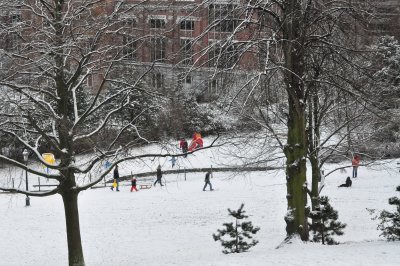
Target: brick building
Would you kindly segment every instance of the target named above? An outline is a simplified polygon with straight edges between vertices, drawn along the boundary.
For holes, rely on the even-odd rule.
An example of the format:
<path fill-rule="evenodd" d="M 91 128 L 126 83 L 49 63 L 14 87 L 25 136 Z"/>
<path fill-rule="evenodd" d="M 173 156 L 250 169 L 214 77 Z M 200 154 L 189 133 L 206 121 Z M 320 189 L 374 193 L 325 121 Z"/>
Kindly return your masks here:
<path fill-rule="evenodd" d="M 256 51 L 250 50 L 240 55 L 240 62 L 237 62 L 239 55 L 236 49 L 241 40 L 249 40 L 255 32 L 250 28 L 235 34 L 235 39 L 225 42 L 223 48 L 219 44 L 219 40 L 225 39 L 236 29 L 240 22 L 238 19 L 244 14 L 233 10 L 240 4 L 240 0 L 167 0 L 159 1 L 151 0 L 147 1 L 133 0 L 105 0 L 96 12 L 100 15 L 105 13 L 117 22 L 115 27 L 119 37 L 110 41 L 121 47 L 121 69 L 131 75 L 139 75 L 146 73 L 145 82 L 148 86 L 171 93 L 183 87 L 193 89 L 204 100 L 220 94 L 223 87 L 240 86 L 255 72 L 263 65 L 259 63 L 264 59 Z M 375 15 L 369 20 L 366 31 L 361 30 L 356 42 L 367 43 L 376 36 L 382 34 L 391 34 L 400 39 L 400 0 L 375 0 L 371 1 L 359 0 L 360 4 L 368 4 L 369 11 Z M 2 11 L 2 16 L 12 24 L 16 25 L 20 22 L 25 20 L 24 10 Z M 18 42 L 16 34 L 9 34 L 6 41 L 2 43 L 3 49 L 13 49 Z M 92 75 L 88 80 L 88 87 L 96 82 L 96 76 Z M 113 14 L 116 6 L 120 7 L 117 13 Z"/>
<path fill-rule="evenodd" d="M 141 2 L 137 0 L 128 0 L 123 3 L 123 9 L 118 15 L 119 20 L 125 21 L 125 32 L 121 32 L 121 39 L 126 48 L 123 53 L 126 64 L 139 65 L 146 70 L 151 69 L 146 79 L 148 84 L 156 88 L 168 91 L 181 87 L 192 88 L 206 98 L 219 93 L 219 89 L 238 82 L 232 79 L 232 67 L 237 63 L 238 55 L 235 48 L 235 41 L 248 38 L 245 32 L 240 32 L 230 44 L 229 47 L 219 47 L 218 41 L 223 40 L 233 32 L 238 24 L 238 20 L 233 11 L 238 4 L 240 0 L 211 0 L 207 2 L 199 0 L 184 0 L 180 1 L 174 0 Z M 235 75 L 245 74 L 243 70 L 251 71 L 257 66 L 253 63 L 258 60 L 254 54 L 248 53 L 241 56 L 240 64 L 235 67 Z"/>
<path fill-rule="evenodd" d="M 220 94 L 220 88 L 243 85 L 239 82 L 244 81 L 261 67 L 260 60 L 261 55 L 254 51 L 249 51 L 240 55 L 240 61 L 235 67 L 235 71 L 231 68 L 236 62 L 238 54 L 234 52 L 238 41 L 250 39 L 253 33 L 250 27 L 244 31 L 240 31 L 230 43 L 230 47 L 218 48 L 218 41 L 224 39 L 231 34 L 240 23 L 237 19 L 241 17 L 240 11 L 232 12 L 240 4 L 240 0 L 180 0 L 151 1 L 141 2 L 137 0 L 123 0 L 124 10 L 120 16 L 126 19 L 126 23 L 132 28 L 134 39 L 126 37 L 122 39 L 127 48 L 125 52 L 127 61 L 135 62 L 153 68 L 147 78 L 148 83 L 157 88 L 168 90 L 182 86 L 192 88 L 202 93 L 208 98 L 215 94 Z M 366 27 L 358 30 L 358 36 L 354 36 L 356 42 L 360 45 L 371 43 L 377 36 L 388 34 L 393 35 L 400 39 L 400 0 L 375 0 L 371 1 L 359 0 L 360 7 L 368 11 Z M 354 28 L 358 25 L 349 25 Z"/>

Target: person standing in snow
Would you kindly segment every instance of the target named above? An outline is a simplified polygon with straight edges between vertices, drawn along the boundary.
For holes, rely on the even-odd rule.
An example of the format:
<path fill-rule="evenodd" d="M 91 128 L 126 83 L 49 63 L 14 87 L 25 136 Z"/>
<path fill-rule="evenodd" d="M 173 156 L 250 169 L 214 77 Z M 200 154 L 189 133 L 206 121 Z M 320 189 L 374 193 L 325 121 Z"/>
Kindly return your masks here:
<path fill-rule="evenodd" d="M 136 183 L 137 181 L 135 177 L 133 176 L 131 180 L 131 191 L 130 189 L 131 193 L 133 190 L 138 191 L 138 189 L 136 187 Z"/>
<path fill-rule="evenodd" d="M 187 142 L 183 137 L 180 141 L 180 148 L 182 149 L 182 153 L 185 153 L 184 157 L 185 157 L 186 159 L 187 155 L 186 153 L 188 152 L 188 144 Z"/>
<path fill-rule="evenodd" d="M 357 171 L 360 163 L 360 159 L 361 159 L 359 155 L 357 154 L 353 157 L 352 162 L 353 171 L 352 176 L 353 178 L 357 178 Z"/>
<path fill-rule="evenodd" d="M 118 165 L 116 165 L 113 173 L 114 180 L 115 188 L 116 186 L 116 191 L 120 192 L 119 191 L 119 176 Z M 112 191 L 114 186 L 114 185 L 111 188 Z"/>
<path fill-rule="evenodd" d="M 161 167 L 162 166 L 158 165 L 156 174 L 157 178 L 155 182 L 154 183 L 154 187 L 158 181 L 162 187 L 163 185 L 161 180 L 162 178 L 162 174 Z"/>
<path fill-rule="evenodd" d="M 170 160 L 172 164 L 172 168 L 174 168 L 175 165 L 177 160 L 175 156 L 172 156 Z"/>
<path fill-rule="evenodd" d="M 205 176 L 205 184 L 203 188 L 203 190 L 204 192 L 208 184 L 210 187 L 210 191 L 213 191 L 212 185 L 210 181 L 210 175 L 211 175 L 210 171 L 208 171 Z"/>

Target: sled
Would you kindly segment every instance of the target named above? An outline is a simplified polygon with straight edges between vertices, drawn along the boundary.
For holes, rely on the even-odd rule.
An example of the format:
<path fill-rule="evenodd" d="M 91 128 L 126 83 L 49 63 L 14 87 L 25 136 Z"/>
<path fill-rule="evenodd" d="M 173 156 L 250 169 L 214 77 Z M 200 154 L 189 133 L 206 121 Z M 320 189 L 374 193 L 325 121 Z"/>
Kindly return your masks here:
<path fill-rule="evenodd" d="M 150 189 L 152 186 L 152 184 L 140 184 L 139 187 L 141 189 Z"/>

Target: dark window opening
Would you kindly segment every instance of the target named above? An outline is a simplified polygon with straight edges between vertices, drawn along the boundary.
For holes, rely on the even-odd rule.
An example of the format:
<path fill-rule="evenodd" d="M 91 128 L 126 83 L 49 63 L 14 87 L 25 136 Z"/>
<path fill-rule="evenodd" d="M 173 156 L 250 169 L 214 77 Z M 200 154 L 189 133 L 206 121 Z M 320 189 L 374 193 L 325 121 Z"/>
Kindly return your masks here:
<path fill-rule="evenodd" d="M 153 61 L 164 62 L 165 58 L 166 42 L 164 38 L 152 38 L 151 41 L 152 46 L 151 49 L 151 60 Z"/>
<path fill-rule="evenodd" d="M 212 4 L 213 5 L 209 5 L 209 11 L 208 9 L 209 19 L 209 25 L 211 25 L 212 26 L 214 31 L 221 32 L 232 32 L 235 30 L 239 23 L 239 21 L 236 14 L 236 7 L 235 5 L 219 4 L 216 5 Z"/>
<path fill-rule="evenodd" d="M 181 62 L 183 65 L 187 65 L 192 64 L 193 51 L 192 46 L 192 40 L 188 39 L 181 39 L 180 45 L 181 55 Z"/>
<path fill-rule="evenodd" d="M 190 20 L 184 20 L 180 22 L 180 29 L 183 30 L 193 31 L 194 29 L 194 21 Z"/>
<path fill-rule="evenodd" d="M 163 19 L 150 19 L 150 28 L 154 28 L 157 29 L 161 28 L 165 28 L 165 20 Z"/>

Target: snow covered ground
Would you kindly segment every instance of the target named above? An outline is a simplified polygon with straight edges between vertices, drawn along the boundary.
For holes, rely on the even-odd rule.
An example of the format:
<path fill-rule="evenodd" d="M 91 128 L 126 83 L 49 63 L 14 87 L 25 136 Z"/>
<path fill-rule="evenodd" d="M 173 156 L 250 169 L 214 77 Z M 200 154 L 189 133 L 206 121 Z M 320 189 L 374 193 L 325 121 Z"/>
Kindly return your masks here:
<path fill-rule="evenodd" d="M 395 187 L 400 184 L 400 174 L 395 161 L 387 162 L 383 165 L 359 168 L 359 178 L 353 180 L 353 188 L 337 188 L 350 173 L 336 172 L 328 177 L 322 194 L 330 197 L 332 206 L 339 211 L 339 220 L 347 224 L 344 235 L 336 238 L 342 244 L 334 246 L 323 246 L 317 243 L 303 243 L 299 241 L 276 249 L 285 237 L 286 187 L 283 171 L 243 173 L 234 175 L 230 173 L 215 173 L 211 181 L 216 190 L 203 192 L 204 174 L 187 174 L 185 182 L 183 174 L 163 176 L 168 185 L 130 193 L 128 183 L 121 187 L 121 192 L 113 192 L 109 188 L 93 189 L 81 193 L 79 199 L 81 229 L 86 265 L 102 266 L 153 265 L 241 265 L 353 265 L 400 265 L 400 242 L 386 242 L 376 229 L 377 221 L 372 221 L 367 209 L 389 209 L 388 198 L 396 195 Z M 31 207 L 25 208 L 25 196 L 20 195 L 0 194 L 0 266 L 47 265 L 67 265 L 67 246 L 62 202 L 59 196 L 44 198 L 31 198 Z M 222 227 L 222 223 L 231 221 L 226 208 L 237 209 L 241 203 L 245 203 L 245 209 L 253 224 L 262 228 L 255 237 L 260 242 L 247 253 L 224 255 L 219 242 L 214 242 L 212 234 Z M 205 151 L 192 156 L 186 161 L 180 160 L 180 165 L 199 167 L 215 164 L 212 151 Z M 163 161 L 164 169 L 170 169 L 169 161 Z M 328 164 L 326 171 L 337 166 Z M 139 179 L 138 183 L 147 182 Z"/>

